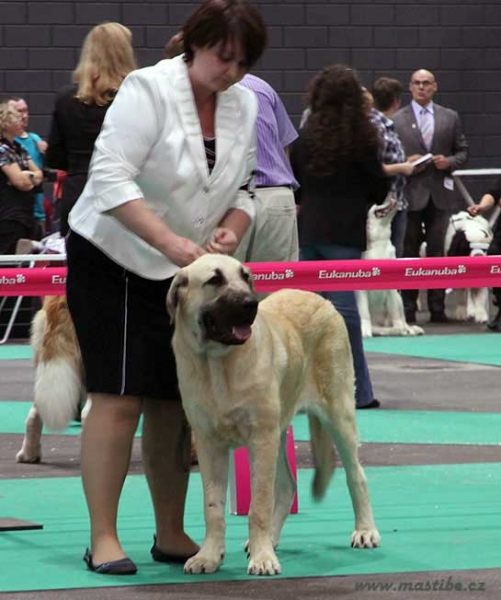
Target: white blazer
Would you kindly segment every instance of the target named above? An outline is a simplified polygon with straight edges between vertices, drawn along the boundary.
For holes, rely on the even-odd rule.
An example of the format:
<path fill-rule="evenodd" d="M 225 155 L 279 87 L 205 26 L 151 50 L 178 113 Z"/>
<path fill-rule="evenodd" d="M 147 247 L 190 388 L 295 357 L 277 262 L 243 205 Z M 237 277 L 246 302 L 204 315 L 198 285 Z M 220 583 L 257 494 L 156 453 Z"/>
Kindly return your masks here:
<path fill-rule="evenodd" d="M 173 276 L 179 268 L 165 256 L 127 229 L 105 211 L 140 197 L 178 235 L 188 238 L 204 247 L 228 209 L 233 207 L 244 211 L 253 219 L 255 212 L 254 203 L 250 193 L 239 189 L 251 178 L 256 158 L 255 121 L 257 113 L 257 102 L 254 93 L 236 84 L 218 95 L 215 122 L 216 144 L 216 161 L 213 171 L 209 175 L 202 134 L 186 65 L 181 56 L 132 72 L 123 82 L 107 114 L 95 146 L 87 183 L 69 218 L 71 228 L 90 241 L 119 264 L 143 277 L 158 280 Z"/>

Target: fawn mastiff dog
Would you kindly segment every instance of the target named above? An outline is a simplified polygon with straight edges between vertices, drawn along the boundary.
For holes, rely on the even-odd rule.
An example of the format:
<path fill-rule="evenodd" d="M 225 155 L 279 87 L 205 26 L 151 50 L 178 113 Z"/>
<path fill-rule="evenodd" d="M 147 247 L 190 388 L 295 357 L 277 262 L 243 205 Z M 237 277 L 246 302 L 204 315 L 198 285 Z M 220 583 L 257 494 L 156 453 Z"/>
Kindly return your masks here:
<path fill-rule="evenodd" d="M 225 553 L 225 511 L 230 447 L 247 446 L 250 455 L 252 496 L 249 515 L 248 574 L 277 575 L 281 569 L 275 550 L 295 492 L 295 484 L 289 469 L 285 451 L 286 429 L 294 415 L 300 410 L 308 413 L 315 474 L 312 487 L 313 498 L 321 500 L 334 471 L 334 444 L 343 462 L 355 515 L 355 528 L 351 537 L 352 547 L 367 548 L 378 546 L 380 537 L 374 522 L 365 475 L 358 459 L 352 356 L 344 320 L 331 304 L 317 294 L 295 290 L 283 290 L 270 295 L 258 305 L 250 270 L 232 257 L 207 254 L 180 270 L 175 277 L 167 298 L 168 311 L 175 324 L 173 343 L 183 404 L 196 440 L 199 464 L 203 482 L 206 537 L 198 553 L 184 564 L 186 573 L 212 573 L 220 567 Z"/>

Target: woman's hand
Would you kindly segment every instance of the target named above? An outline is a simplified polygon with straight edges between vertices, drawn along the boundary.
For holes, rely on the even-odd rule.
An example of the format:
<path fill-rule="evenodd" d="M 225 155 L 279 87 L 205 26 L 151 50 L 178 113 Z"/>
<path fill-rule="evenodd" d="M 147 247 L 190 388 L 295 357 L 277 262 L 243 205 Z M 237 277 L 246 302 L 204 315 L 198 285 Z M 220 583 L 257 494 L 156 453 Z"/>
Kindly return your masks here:
<path fill-rule="evenodd" d="M 166 254 L 171 261 L 181 267 L 187 266 L 188 265 L 201 256 L 206 253 L 204 249 L 188 239 L 179 236 L 175 236 L 169 246 Z"/>
<path fill-rule="evenodd" d="M 23 179 L 23 183 L 19 186 L 18 187 L 24 191 L 31 191 L 35 186 L 35 174 L 31 171 L 25 170 L 27 171 L 22 171 L 21 175 Z"/>
<path fill-rule="evenodd" d="M 469 206 L 467 207 L 467 211 L 470 215 L 474 216 L 482 214 L 486 208 L 479 205 L 475 205 L 473 206 Z"/>
<path fill-rule="evenodd" d="M 225 227 L 220 227 L 215 229 L 212 239 L 208 244 L 206 249 L 208 253 L 233 254 L 238 247 L 239 241 L 236 234 L 232 229 Z"/>
<path fill-rule="evenodd" d="M 407 160 L 406 162 L 402 163 L 401 164 L 401 173 L 405 176 L 411 176 L 413 173 L 415 168 L 411 161 Z"/>
<path fill-rule="evenodd" d="M 495 203 L 495 198 L 490 194 L 488 193 L 483 195 L 479 203 L 472 206 L 467 207 L 468 213 L 473 216 L 480 215 L 493 207 Z"/>

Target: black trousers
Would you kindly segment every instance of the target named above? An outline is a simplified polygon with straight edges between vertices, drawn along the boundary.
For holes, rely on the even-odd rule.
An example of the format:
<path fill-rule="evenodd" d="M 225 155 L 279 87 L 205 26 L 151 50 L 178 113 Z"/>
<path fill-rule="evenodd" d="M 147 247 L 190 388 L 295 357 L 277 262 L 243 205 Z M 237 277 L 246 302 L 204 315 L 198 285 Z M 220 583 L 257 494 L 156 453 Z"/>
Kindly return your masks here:
<path fill-rule="evenodd" d="M 421 243 L 426 242 L 426 257 L 440 257 L 444 255 L 444 240 L 451 212 L 447 210 L 442 210 L 437 208 L 430 197 L 425 209 L 417 211 L 407 211 L 407 228 L 404 243 L 404 257 L 413 258 L 419 257 Z M 429 311 L 435 313 L 443 312 L 445 303 L 445 290 L 441 289 L 428 290 L 427 297 Z M 413 314 L 417 309 L 418 290 L 403 290 L 402 295 L 405 311 Z"/>
<path fill-rule="evenodd" d="M 12 255 L 16 254 L 16 245 L 20 238 L 34 239 L 34 219 L 24 223 L 19 221 L 5 220 L 0 220 L 0 255 Z"/>

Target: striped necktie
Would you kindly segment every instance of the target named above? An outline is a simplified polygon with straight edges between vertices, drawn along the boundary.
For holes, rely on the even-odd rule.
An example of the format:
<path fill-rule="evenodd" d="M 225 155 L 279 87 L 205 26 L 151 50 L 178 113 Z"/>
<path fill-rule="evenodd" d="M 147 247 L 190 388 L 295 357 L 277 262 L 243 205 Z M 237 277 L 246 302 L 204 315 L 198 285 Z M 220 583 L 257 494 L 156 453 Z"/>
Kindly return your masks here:
<path fill-rule="evenodd" d="M 423 140 L 427 149 L 430 150 L 432 145 L 433 135 L 433 128 L 432 115 L 426 108 L 422 108 L 420 112 L 420 128 Z"/>

